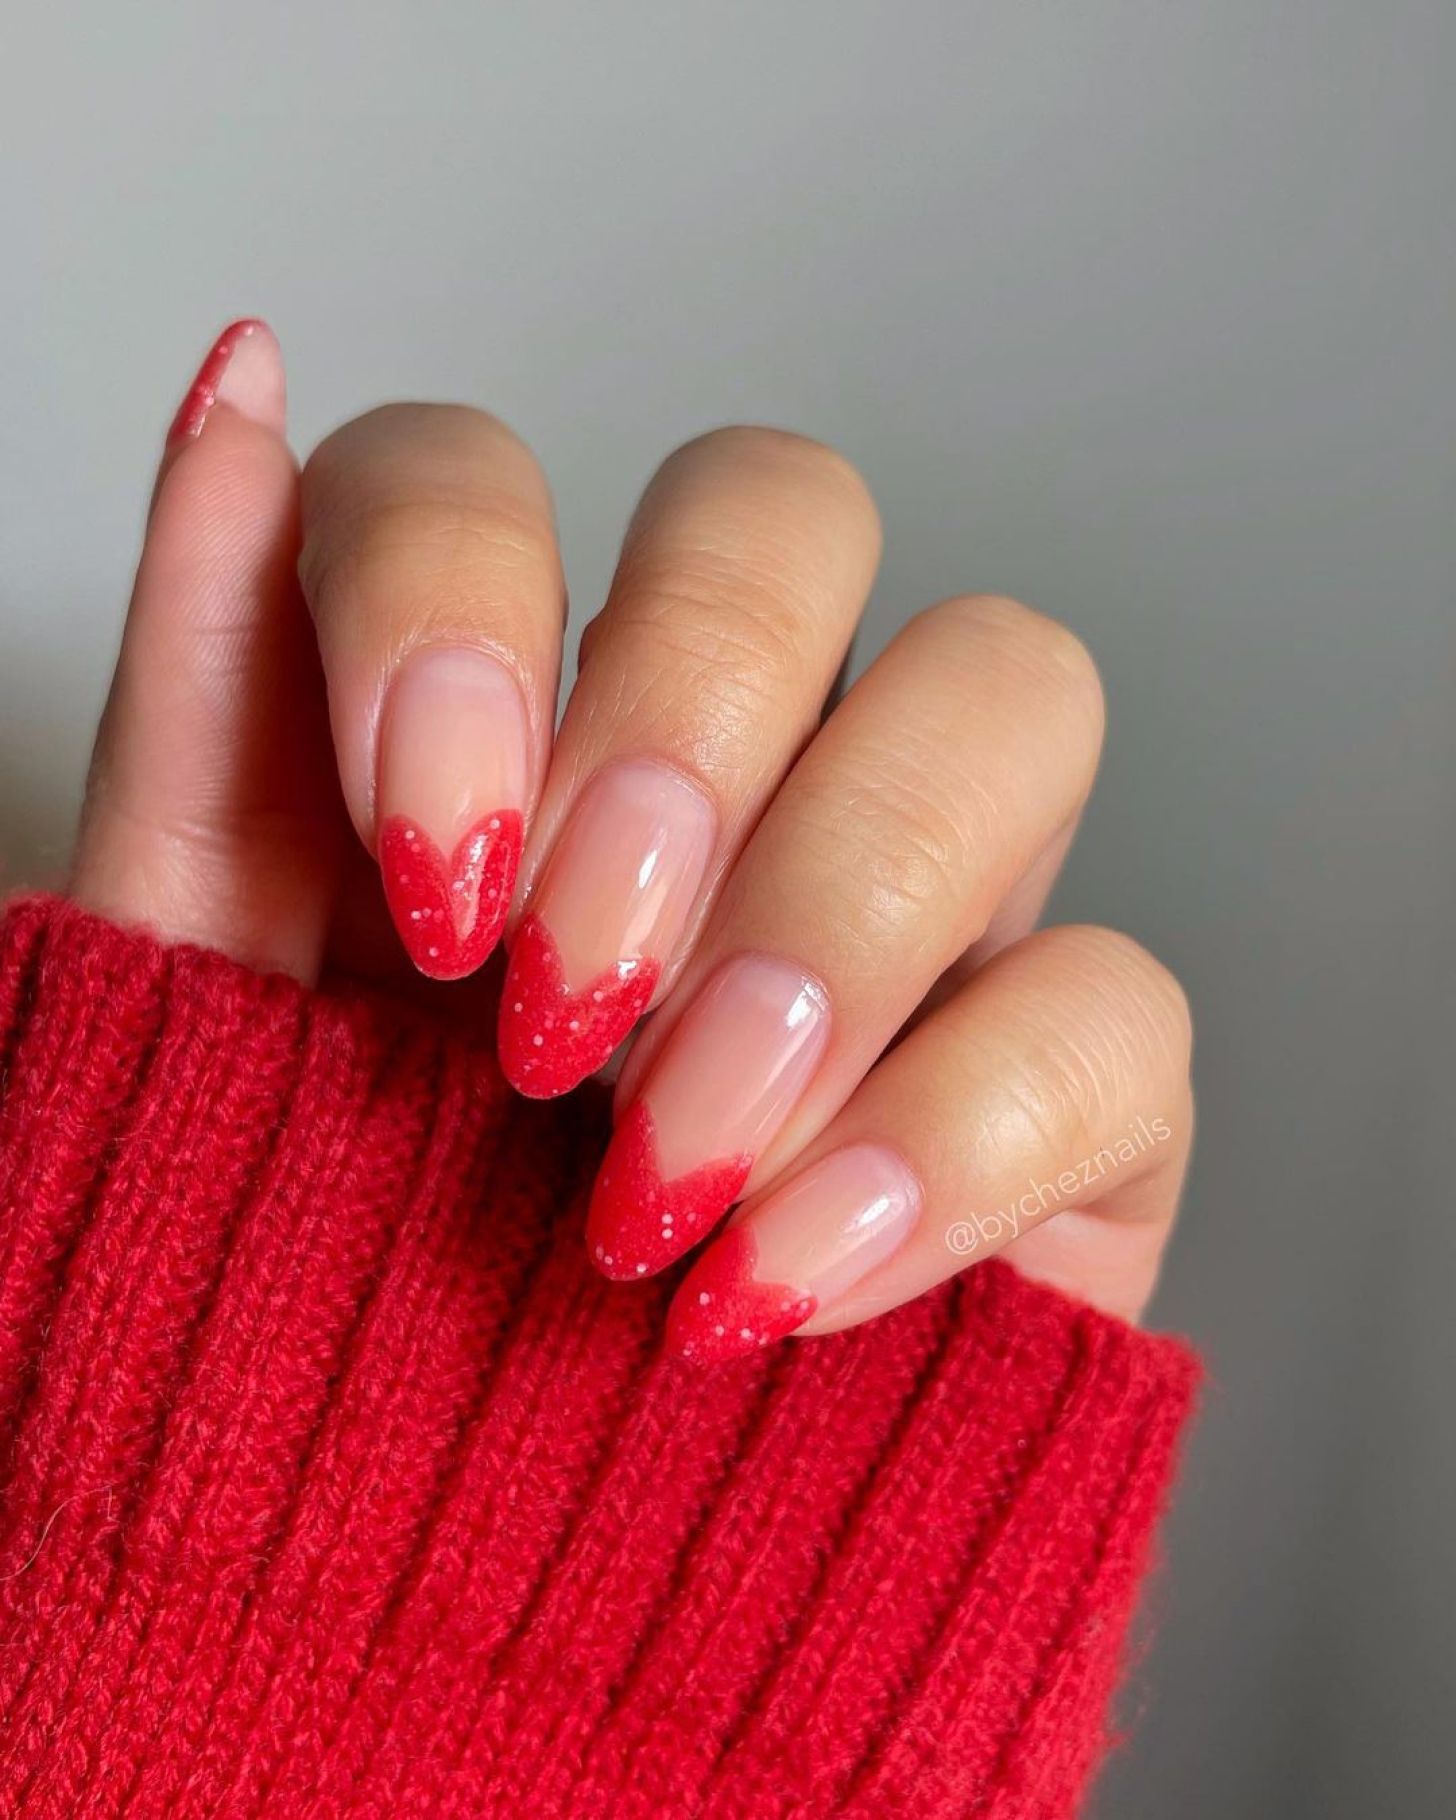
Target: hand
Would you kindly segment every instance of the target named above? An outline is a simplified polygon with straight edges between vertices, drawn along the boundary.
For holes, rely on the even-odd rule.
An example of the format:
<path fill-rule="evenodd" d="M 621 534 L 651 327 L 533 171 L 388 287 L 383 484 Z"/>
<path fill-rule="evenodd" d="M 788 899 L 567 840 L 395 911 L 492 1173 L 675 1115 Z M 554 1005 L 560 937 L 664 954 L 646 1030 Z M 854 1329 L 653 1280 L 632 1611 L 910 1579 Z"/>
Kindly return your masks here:
<path fill-rule="evenodd" d="M 669 1339 L 702 1360 L 863 1321 L 993 1253 L 1107 1310 L 1136 1319 L 1151 1291 L 1192 1141 L 1188 1014 L 1177 983 L 1130 939 L 1096 928 L 1033 929 L 1092 786 L 1104 711 L 1093 663 L 1070 632 L 1005 599 L 952 599 L 914 617 L 821 725 L 821 712 L 875 575 L 880 527 L 863 481 L 838 455 L 799 437 L 758 429 L 719 430 L 669 456 L 633 516 L 607 603 L 583 639 L 579 676 L 553 741 L 565 600 L 548 491 L 530 451 L 495 419 L 461 407 L 396 406 L 368 413 L 326 439 L 299 477 L 285 441 L 282 361 L 263 324 L 227 331 L 185 402 L 163 460 L 112 695 L 100 732 L 72 888 L 85 905 L 310 981 L 331 968 L 397 981 L 405 951 L 453 1000 L 478 1017 L 495 981 L 477 973 L 503 935 L 510 956 L 500 997 L 500 1064 L 523 1094 L 556 1096 L 599 1069 L 635 1030 L 616 1089 L 616 1127 L 588 1214 L 588 1246 L 608 1276 L 636 1279 L 664 1268 L 740 1210 L 699 1255 L 672 1303 Z"/>

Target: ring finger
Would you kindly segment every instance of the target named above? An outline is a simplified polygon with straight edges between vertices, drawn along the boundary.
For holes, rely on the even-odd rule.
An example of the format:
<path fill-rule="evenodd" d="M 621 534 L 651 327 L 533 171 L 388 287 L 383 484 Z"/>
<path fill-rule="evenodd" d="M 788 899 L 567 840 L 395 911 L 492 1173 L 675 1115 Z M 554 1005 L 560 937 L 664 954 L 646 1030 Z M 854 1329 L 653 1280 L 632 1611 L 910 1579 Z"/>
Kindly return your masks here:
<path fill-rule="evenodd" d="M 629 1058 L 618 1088 L 618 1125 L 598 1178 L 588 1221 L 588 1242 L 601 1268 L 613 1277 L 643 1276 L 664 1266 L 699 1239 L 741 1193 L 772 1179 L 835 1114 L 947 967 L 990 930 L 1000 909 L 1076 815 L 1090 788 L 1100 747 L 1103 705 L 1096 673 L 1083 647 L 1059 625 L 1009 601 L 974 599 L 945 602 L 910 623 L 836 710 L 786 781 L 734 871 L 676 988 Z"/>

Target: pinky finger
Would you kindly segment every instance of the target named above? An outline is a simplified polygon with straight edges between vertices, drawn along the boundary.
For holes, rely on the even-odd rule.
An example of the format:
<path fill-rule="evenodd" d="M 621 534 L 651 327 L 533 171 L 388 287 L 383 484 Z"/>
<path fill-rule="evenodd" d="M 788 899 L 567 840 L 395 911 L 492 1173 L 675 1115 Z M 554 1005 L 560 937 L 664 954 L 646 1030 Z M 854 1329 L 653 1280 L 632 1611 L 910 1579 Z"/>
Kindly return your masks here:
<path fill-rule="evenodd" d="M 1150 1295 L 1173 1218 L 1191 1144 L 1190 1027 L 1183 993 L 1165 969 L 1128 938 L 1095 928 L 1061 927 L 1035 934 L 1006 949 L 887 1056 L 792 1171 L 744 1206 L 686 1276 L 669 1311 L 668 1344 L 687 1356 L 711 1362 L 744 1353 L 790 1333 L 808 1336 L 850 1327 L 916 1297 L 965 1267 L 1002 1253 L 1021 1270 L 1111 1313 L 1136 1320 Z"/>

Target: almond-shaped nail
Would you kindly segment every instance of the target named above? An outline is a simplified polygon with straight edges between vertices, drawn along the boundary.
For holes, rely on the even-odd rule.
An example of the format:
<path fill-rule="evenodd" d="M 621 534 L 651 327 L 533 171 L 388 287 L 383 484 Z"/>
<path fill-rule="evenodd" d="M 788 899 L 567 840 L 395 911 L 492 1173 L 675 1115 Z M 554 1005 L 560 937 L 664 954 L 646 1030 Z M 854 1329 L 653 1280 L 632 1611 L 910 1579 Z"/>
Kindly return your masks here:
<path fill-rule="evenodd" d="M 667 1345 L 685 1357 L 712 1364 L 749 1353 L 795 1331 L 822 1306 L 832 1303 L 899 1248 L 916 1223 L 923 1200 L 919 1181 L 902 1158 L 886 1146 L 859 1143 L 830 1153 L 770 1195 L 743 1210 L 730 1228 L 708 1246 L 679 1288 L 668 1314 Z"/>
<path fill-rule="evenodd" d="M 518 683 L 503 662 L 468 646 L 417 649 L 403 659 L 387 693 L 381 722 L 378 773 L 378 857 L 389 909 L 409 956 L 422 973 L 440 980 L 459 979 L 479 968 L 500 939 L 520 860 L 528 776 L 527 716 Z"/>
<path fill-rule="evenodd" d="M 628 1279 L 659 1271 L 700 1240 L 738 1198 L 756 1158 L 779 1130 L 815 1072 L 829 1035 L 829 1004 L 823 988 L 811 975 L 789 962 L 765 955 L 742 955 L 723 964 L 688 1007 L 648 1074 L 644 1087 L 616 1127 L 594 1186 L 587 1227 L 588 1246 L 600 1270 L 613 1278 Z"/>
<path fill-rule="evenodd" d="M 646 1009 L 693 911 L 714 848 L 717 820 L 713 804 L 701 788 L 670 767 L 651 761 L 627 760 L 611 764 L 590 780 L 568 818 L 513 942 L 500 1011 L 498 1053 L 506 1078 L 525 1096 L 545 1098 L 564 1093 L 604 1065 Z"/>
<path fill-rule="evenodd" d="M 214 405 L 223 404 L 282 435 L 286 425 L 286 388 L 282 358 L 276 338 L 263 320 L 245 317 L 229 325 L 215 341 L 179 407 L 168 434 L 166 445 L 169 454 L 200 434 Z"/>

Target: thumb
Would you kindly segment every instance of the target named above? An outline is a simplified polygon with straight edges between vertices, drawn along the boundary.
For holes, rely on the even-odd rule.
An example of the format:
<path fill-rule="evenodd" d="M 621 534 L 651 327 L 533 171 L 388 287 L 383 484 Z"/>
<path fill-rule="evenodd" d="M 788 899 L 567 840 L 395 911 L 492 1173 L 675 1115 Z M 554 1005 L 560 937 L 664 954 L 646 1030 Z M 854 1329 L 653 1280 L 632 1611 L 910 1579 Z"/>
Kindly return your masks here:
<path fill-rule="evenodd" d="M 319 964 L 339 847 L 337 795 L 328 758 L 325 705 L 311 625 L 297 585 L 298 475 L 285 438 L 285 383 L 279 344 L 265 324 L 250 320 L 231 325 L 214 345 L 176 415 L 161 463 L 117 668 L 98 736 L 72 881 L 77 900 L 117 920 L 145 923 L 164 936 L 219 948 L 251 964 L 311 979 Z"/>

